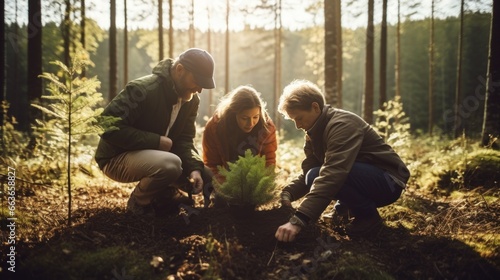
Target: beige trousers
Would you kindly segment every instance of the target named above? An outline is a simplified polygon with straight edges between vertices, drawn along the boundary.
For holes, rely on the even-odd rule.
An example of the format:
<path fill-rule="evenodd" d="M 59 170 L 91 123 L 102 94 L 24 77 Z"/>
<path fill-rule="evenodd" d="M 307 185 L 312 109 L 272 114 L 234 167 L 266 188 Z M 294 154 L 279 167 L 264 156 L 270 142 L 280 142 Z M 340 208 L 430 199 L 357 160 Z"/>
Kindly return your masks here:
<path fill-rule="evenodd" d="M 162 195 L 167 197 L 172 195 L 177 191 L 175 184 L 181 181 L 188 181 L 181 178 L 182 170 L 182 161 L 178 156 L 172 153 L 158 150 L 137 150 L 123 153 L 115 157 L 103 168 L 103 172 L 110 178 L 118 182 L 127 183 L 139 181 L 131 195 L 139 205 L 146 205 L 150 203 L 153 198 Z"/>

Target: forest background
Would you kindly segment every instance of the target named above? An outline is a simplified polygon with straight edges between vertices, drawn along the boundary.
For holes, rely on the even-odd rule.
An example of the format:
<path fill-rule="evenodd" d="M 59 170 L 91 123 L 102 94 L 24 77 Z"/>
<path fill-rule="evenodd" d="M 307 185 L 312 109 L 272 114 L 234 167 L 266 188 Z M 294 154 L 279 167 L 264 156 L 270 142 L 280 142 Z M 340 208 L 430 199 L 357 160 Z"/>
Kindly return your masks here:
<path fill-rule="evenodd" d="M 290 279 L 290 273 L 305 276 L 299 279 L 330 279 L 334 276 L 347 279 L 410 279 L 500 279 L 500 190 L 500 155 L 498 138 L 500 131 L 499 59 L 500 1 L 330 0 L 190 0 L 128 0 L 99 2 L 95 0 L 17 0 L 2 2 L 1 89 L 1 161 L 4 169 L 0 174 L 1 184 L 0 233 L 5 254 L 0 254 L 0 279 L 116 279 L 208 279 Z M 405 161 L 412 174 L 406 191 L 395 204 L 380 209 L 387 227 L 373 240 L 353 240 L 342 234 L 342 225 L 332 225 L 323 219 L 304 232 L 300 241 L 285 247 L 273 238 L 277 227 L 288 219 L 276 200 L 255 211 L 254 219 L 232 219 L 230 211 L 199 207 L 201 217 L 190 225 L 183 215 L 150 221 L 130 218 L 124 207 L 136 183 L 124 184 L 109 180 L 97 167 L 93 157 L 101 128 L 108 121 L 97 117 L 107 103 L 132 79 L 150 74 L 153 66 L 161 59 L 176 56 L 189 47 L 205 48 L 216 60 L 216 89 L 202 91 L 195 144 L 200 146 L 202 128 L 221 97 L 234 87 L 250 84 L 260 91 L 279 130 L 277 191 L 301 171 L 303 133 L 275 112 L 276 102 L 284 86 L 294 79 L 308 79 L 320 85 L 331 105 L 356 112 L 373 126 Z M 319 236 L 334 241 L 335 250 L 324 250 L 317 243 Z M 89 55 L 91 67 L 79 72 L 86 62 L 81 61 L 83 48 Z M 306 263 L 316 264 L 316 269 L 301 271 Z M 12 218 L 16 220 L 16 229 L 9 227 Z M 13 273 L 13 257 L 19 274 Z M 321 263 L 324 252 L 329 261 Z"/>
<path fill-rule="evenodd" d="M 170 10 L 168 4 L 162 4 L 164 15 L 158 14 L 158 4 L 164 1 L 129 1 L 128 8 L 130 30 L 125 30 L 123 21 L 118 22 L 116 55 L 118 92 L 131 79 L 149 74 L 156 63 L 170 54 L 177 55 L 188 47 L 198 47 L 210 50 L 216 61 L 215 77 L 217 88 L 213 91 L 202 93 L 198 122 L 202 127 L 220 97 L 238 85 L 251 85 L 261 92 L 271 114 L 287 135 L 293 137 L 299 134 L 291 122 L 281 121 L 282 117 L 275 112 L 277 91 L 293 79 L 308 79 L 324 87 L 324 12 L 323 1 L 221 1 L 214 1 L 210 6 L 203 1 L 172 1 L 172 28 L 159 27 L 159 21 L 169 22 Z M 433 128 L 445 135 L 453 135 L 457 87 L 461 87 L 463 112 L 460 116 L 466 135 L 475 138 L 479 137 L 483 121 L 489 36 L 491 19 L 491 4 L 487 1 L 465 1 L 463 23 L 461 24 L 459 1 L 437 1 L 433 10 L 425 3 L 414 1 L 388 1 L 388 15 L 392 21 L 387 24 L 387 100 L 394 97 L 396 88 L 397 23 L 393 21 L 400 5 L 400 90 L 405 111 L 411 123 L 411 130 L 419 134 L 429 132 L 429 61 L 431 14 L 434 20 L 433 65 Z M 4 99 L 10 104 L 9 115 L 14 116 L 19 130 L 28 131 L 33 121 L 28 76 L 28 39 L 32 33 L 27 29 L 27 1 L 7 1 L 5 5 L 5 76 Z M 366 25 L 366 5 L 357 1 L 342 1 L 342 93 L 341 107 L 361 115 L 363 110 L 363 98 L 365 81 Z M 81 8 L 85 1 L 68 1 L 61 5 L 56 1 L 41 1 L 42 64 L 43 72 L 55 72 L 57 68 L 49 62 L 56 60 L 64 61 L 68 51 L 72 54 L 81 46 Z M 89 2 L 86 7 L 87 15 L 93 14 L 97 18 L 85 18 L 85 43 L 95 67 L 88 69 L 87 76 L 96 76 L 101 82 L 100 91 L 104 96 L 103 107 L 110 99 L 110 51 L 109 30 L 102 26 L 106 24 L 108 4 Z M 373 75 L 379 77 L 379 62 L 381 1 L 375 1 L 374 47 L 376 51 Z M 277 86 L 275 45 L 277 27 L 279 32 L 281 74 Z M 383 105 L 379 101 L 379 79 L 374 79 L 374 111 Z M 124 68 L 124 55 L 127 46 L 128 67 Z M 123 5 L 117 12 L 123 20 Z M 460 78 L 456 70 L 459 61 L 461 65 Z M 158 39 L 160 33 L 165 39 L 165 44 Z M 206 20 L 196 25 L 198 17 Z M 459 48 L 461 30 L 463 46 Z"/>

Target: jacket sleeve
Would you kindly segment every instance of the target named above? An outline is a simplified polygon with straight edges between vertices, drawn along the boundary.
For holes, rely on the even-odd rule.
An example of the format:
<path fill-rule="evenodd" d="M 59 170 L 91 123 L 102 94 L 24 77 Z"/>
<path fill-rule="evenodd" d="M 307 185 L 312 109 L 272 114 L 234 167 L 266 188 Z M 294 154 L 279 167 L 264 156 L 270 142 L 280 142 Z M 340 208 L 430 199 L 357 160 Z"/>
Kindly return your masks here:
<path fill-rule="evenodd" d="M 224 181 L 224 177 L 219 173 L 218 166 L 224 165 L 224 163 L 220 151 L 221 144 L 217 135 L 217 123 L 213 117 L 207 121 L 203 135 L 202 139 L 203 159 L 204 163 L 212 172 L 215 178 L 221 183 Z"/>
<path fill-rule="evenodd" d="M 317 219 L 335 197 L 343 185 L 356 159 L 363 142 L 364 134 L 364 130 L 367 124 L 353 122 L 349 120 L 341 120 L 327 126 L 326 146 L 325 161 L 320 170 L 319 176 L 315 180 L 310 192 L 306 196 L 297 210 L 306 215 L 313 221 Z"/>
<path fill-rule="evenodd" d="M 111 101 L 105 109 L 102 114 L 110 116 L 118 117 L 121 119 L 113 124 L 119 129 L 104 132 L 101 137 L 107 142 L 124 150 L 157 149 L 159 148 L 160 135 L 158 134 L 138 129 L 133 126 L 136 121 L 147 108 L 147 101 L 141 100 L 141 103 L 137 100 L 136 96 L 147 98 L 144 90 L 141 86 L 131 83 Z M 134 106 L 130 106 L 131 102 L 133 102 Z"/>
<path fill-rule="evenodd" d="M 289 192 L 292 196 L 292 201 L 298 200 L 307 194 L 311 189 L 306 185 L 305 180 L 305 175 L 311 168 L 320 166 L 322 164 L 318 160 L 314 155 L 312 149 L 311 142 L 306 134 L 304 148 L 305 158 L 302 162 L 301 167 L 303 172 L 297 177 L 286 187 L 282 190 Z"/>
<path fill-rule="evenodd" d="M 266 136 L 262 144 L 263 145 L 261 155 L 265 156 L 266 160 L 266 166 L 276 165 L 276 153 L 278 145 L 277 141 L 276 132 L 276 128 L 274 124 L 270 118 L 268 122 L 268 127 L 269 131 Z"/>

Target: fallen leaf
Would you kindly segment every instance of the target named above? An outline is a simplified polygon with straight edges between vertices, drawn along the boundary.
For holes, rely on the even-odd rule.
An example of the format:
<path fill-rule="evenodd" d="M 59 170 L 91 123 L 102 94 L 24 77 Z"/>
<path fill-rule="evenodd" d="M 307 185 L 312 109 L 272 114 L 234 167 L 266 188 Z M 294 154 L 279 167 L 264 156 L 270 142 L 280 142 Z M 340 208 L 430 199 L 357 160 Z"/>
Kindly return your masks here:
<path fill-rule="evenodd" d="M 303 256 L 303 253 L 296 253 L 298 254 L 291 255 L 289 256 L 289 260 L 293 261 L 298 259 Z"/>

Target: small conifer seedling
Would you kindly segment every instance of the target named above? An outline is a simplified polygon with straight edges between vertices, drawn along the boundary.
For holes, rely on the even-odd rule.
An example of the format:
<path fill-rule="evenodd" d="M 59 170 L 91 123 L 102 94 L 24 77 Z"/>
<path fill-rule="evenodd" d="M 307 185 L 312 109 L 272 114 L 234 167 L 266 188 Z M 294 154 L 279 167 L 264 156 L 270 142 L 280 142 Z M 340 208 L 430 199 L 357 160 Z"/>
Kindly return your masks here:
<path fill-rule="evenodd" d="M 232 163 L 228 163 L 227 169 L 219 165 L 219 171 L 226 179 L 222 184 L 214 179 L 213 183 L 217 192 L 231 205 L 250 206 L 257 206 L 265 204 L 271 201 L 274 197 L 276 186 L 276 175 L 274 166 L 266 166 L 266 161 L 264 156 L 257 155 L 253 155 L 251 151 L 247 150 L 244 156 L 240 156 L 236 162 Z"/>

